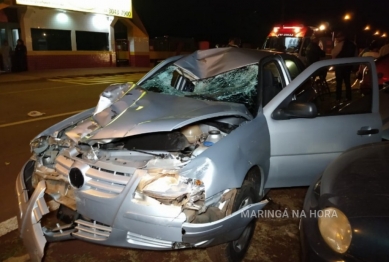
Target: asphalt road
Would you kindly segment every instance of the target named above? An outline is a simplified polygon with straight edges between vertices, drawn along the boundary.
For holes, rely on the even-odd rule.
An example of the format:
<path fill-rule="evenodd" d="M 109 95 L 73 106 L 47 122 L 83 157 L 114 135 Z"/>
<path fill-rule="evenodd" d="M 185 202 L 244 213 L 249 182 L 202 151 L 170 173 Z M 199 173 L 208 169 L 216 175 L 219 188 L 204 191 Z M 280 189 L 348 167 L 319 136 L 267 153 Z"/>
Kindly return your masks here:
<path fill-rule="evenodd" d="M 79 112 L 92 107 L 96 105 L 100 94 L 108 85 L 106 78 L 94 78 L 90 77 L 85 79 L 75 78 L 73 83 L 67 83 L 66 80 L 56 79 L 56 81 L 45 80 L 41 81 L 21 82 L 15 82 L 11 84 L 0 84 L 0 143 L 1 147 L 0 154 L 0 170 L 2 181 L 0 184 L 0 222 L 13 217 L 18 213 L 14 187 L 16 175 L 30 155 L 29 141 L 45 129 L 58 122 Z M 132 75 L 128 75 L 128 82 L 137 81 L 140 77 L 139 73 Z M 123 76 L 119 76 L 110 78 L 111 83 L 115 83 L 124 81 Z M 27 114 L 33 111 L 37 111 L 44 114 L 42 116 L 32 117 Z M 86 80 L 92 79 L 96 82 L 91 83 Z"/>
<path fill-rule="evenodd" d="M 18 237 L 16 218 L 18 211 L 15 189 L 15 183 L 16 175 L 31 155 L 29 145 L 30 140 L 46 128 L 78 112 L 96 105 L 100 93 L 111 83 L 130 81 L 136 82 L 142 75 L 136 74 L 132 75 L 100 78 L 68 78 L 26 82 L 17 82 L 10 84 L 0 84 L 0 178 L 0 261 L 27 261 L 28 257 L 21 241 Z M 76 240 L 64 242 L 48 244 L 44 261 L 136 261 L 209 261 L 205 250 L 190 250 L 166 252 L 141 251 L 99 246 Z M 282 219 L 258 220 L 256 231 L 245 261 L 299 261 L 298 219 Z M 270 209 L 301 209 L 306 188 L 297 188 L 293 189 L 281 189 L 270 192 L 274 202 L 268 205 Z M 44 114 L 37 117 L 27 116 L 30 111 L 37 111 Z"/>

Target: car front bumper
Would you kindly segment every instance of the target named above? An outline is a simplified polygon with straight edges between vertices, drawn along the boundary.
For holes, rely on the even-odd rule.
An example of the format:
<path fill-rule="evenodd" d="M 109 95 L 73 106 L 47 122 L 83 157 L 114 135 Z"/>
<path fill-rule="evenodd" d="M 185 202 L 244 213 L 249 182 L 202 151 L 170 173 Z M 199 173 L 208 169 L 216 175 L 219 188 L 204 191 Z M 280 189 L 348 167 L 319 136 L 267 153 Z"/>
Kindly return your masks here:
<path fill-rule="evenodd" d="M 204 247 L 235 240 L 241 235 L 247 225 L 254 217 L 246 215 L 256 213 L 269 202 L 265 200 L 249 205 L 238 211 L 217 221 L 199 224 L 185 223 L 186 217 L 181 211 L 178 216 L 169 211 L 169 206 L 161 205 L 157 206 L 136 205 L 123 197 L 126 203 L 122 203 L 115 213 L 112 223 L 96 223 L 92 214 L 97 214 L 103 218 L 102 214 L 108 213 L 110 209 L 109 204 L 112 199 L 99 199 L 99 197 L 86 196 L 82 194 L 78 195 L 77 204 L 83 216 L 91 218 L 87 221 L 82 219 L 75 220 L 75 227 L 48 234 L 46 230 L 42 228 L 40 221 L 44 215 L 50 212 L 44 197 L 47 183 L 43 180 L 39 182 L 32 195 L 28 198 L 22 170 L 17 179 L 16 186 L 20 213 L 18 217 L 20 235 L 30 255 L 32 261 L 41 261 L 44 255 L 44 248 L 47 242 L 57 241 L 69 239 L 79 239 L 99 244 L 131 248 L 155 250 L 167 250 L 183 248 Z M 126 187 L 127 192 L 133 192 L 140 178 L 135 174 Z"/>
<path fill-rule="evenodd" d="M 49 212 L 48 208 L 44 199 L 44 192 L 46 188 L 44 181 L 41 181 L 37 186 L 29 200 L 27 192 L 22 176 L 21 172 L 16 179 L 16 189 L 18 200 L 19 210 L 20 212 L 17 217 L 18 219 L 18 225 L 20 236 L 23 240 L 24 244 L 28 251 L 31 261 L 40 261 L 44 254 L 44 249 L 46 242 L 40 222 L 42 217 Z"/>

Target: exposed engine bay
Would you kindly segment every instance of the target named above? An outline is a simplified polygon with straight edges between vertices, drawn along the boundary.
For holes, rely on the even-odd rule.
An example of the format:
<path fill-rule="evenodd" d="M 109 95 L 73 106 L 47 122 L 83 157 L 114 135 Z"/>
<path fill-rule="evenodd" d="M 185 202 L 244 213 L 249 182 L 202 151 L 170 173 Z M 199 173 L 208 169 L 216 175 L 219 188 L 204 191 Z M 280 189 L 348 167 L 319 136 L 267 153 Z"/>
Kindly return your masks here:
<path fill-rule="evenodd" d="M 80 215 L 77 209 L 77 194 L 79 190 L 87 191 L 107 197 L 120 193 L 123 187 L 125 178 L 131 177 L 135 169 L 146 169 L 148 174 L 139 182 L 133 199 L 144 204 L 156 203 L 181 207 L 186 216 L 188 222 L 199 223 L 210 222 L 209 219 L 219 219 L 229 214 L 227 210 L 231 197 L 235 196 L 235 190 L 228 190 L 206 200 L 203 182 L 199 180 L 187 178 L 179 175 L 179 170 L 195 158 L 221 140 L 241 124 L 245 120 L 238 117 L 221 117 L 214 119 L 209 119 L 169 132 L 148 133 L 134 136 L 98 141 L 93 141 L 93 145 L 70 139 L 73 135 L 73 131 L 91 120 L 86 119 L 58 133 L 58 138 L 47 136 L 39 137 L 31 142 L 31 148 L 34 153 L 35 164 L 26 170 L 31 176 L 31 184 L 26 186 L 31 192 L 41 180 L 45 180 L 47 198 L 51 198 L 50 212 L 59 209 L 56 217 L 66 223 L 73 223 Z M 25 171 L 25 181 L 29 181 L 28 176 Z M 52 230 L 58 230 L 58 222 Z"/>

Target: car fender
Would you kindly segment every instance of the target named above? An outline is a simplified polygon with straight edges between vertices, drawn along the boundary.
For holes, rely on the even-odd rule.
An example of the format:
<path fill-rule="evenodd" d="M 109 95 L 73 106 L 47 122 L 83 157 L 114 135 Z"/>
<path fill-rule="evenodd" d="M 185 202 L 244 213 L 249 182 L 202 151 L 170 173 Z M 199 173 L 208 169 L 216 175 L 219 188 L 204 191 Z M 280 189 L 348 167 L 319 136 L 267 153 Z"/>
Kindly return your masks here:
<path fill-rule="evenodd" d="M 269 169 L 270 149 L 270 136 L 266 120 L 261 112 L 257 117 L 251 121 L 244 122 L 236 129 L 213 146 L 210 147 L 181 170 L 180 174 L 190 178 L 202 180 L 205 187 L 206 197 L 212 196 L 227 189 L 236 188 L 240 188 L 248 171 L 254 166 L 258 166 L 263 172 L 266 181 Z"/>

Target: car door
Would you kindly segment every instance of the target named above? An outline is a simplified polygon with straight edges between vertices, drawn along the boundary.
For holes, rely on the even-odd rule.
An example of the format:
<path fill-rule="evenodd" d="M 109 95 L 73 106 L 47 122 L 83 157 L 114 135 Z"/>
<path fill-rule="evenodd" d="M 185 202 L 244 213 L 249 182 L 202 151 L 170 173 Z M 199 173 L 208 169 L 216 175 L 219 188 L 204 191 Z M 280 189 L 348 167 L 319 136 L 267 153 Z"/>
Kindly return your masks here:
<path fill-rule="evenodd" d="M 332 160 L 344 151 L 352 147 L 381 140 L 381 133 L 380 129 L 382 124 L 379 112 L 378 97 L 378 84 L 376 74 L 374 74 L 371 85 L 375 87 L 368 103 L 357 91 L 357 81 L 355 81 L 352 91 L 353 97 L 351 102 L 344 102 L 340 103 L 335 100 L 335 77 L 333 71 L 328 71 L 329 68 L 357 67 L 361 64 L 368 66 L 375 72 L 374 60 L 370 58 L 344 58 L 342 59 L 326 60 L 315 63 L 302 72 L 269 102 L 264 106 L 263 111 L 269 129 L 271 144 L 270 168 L 265 188 L 300 186 L 309 185 L 317 174 L 321 173 Z M 312 110 L 317 109 L 317 113 L 309 112 L 304 115 L 296 114 L 282 120 L 277 113 L 282 112 L 292 112 L 289 107 L 291 103 L 301 105 Z M 326 72 L 326 81 L 321 81 L 318 76 Z M 356 106 L 362 98 L 365 102 L 360 106 Z M 351 73 L 353 79 L 356 75 Z"/>

